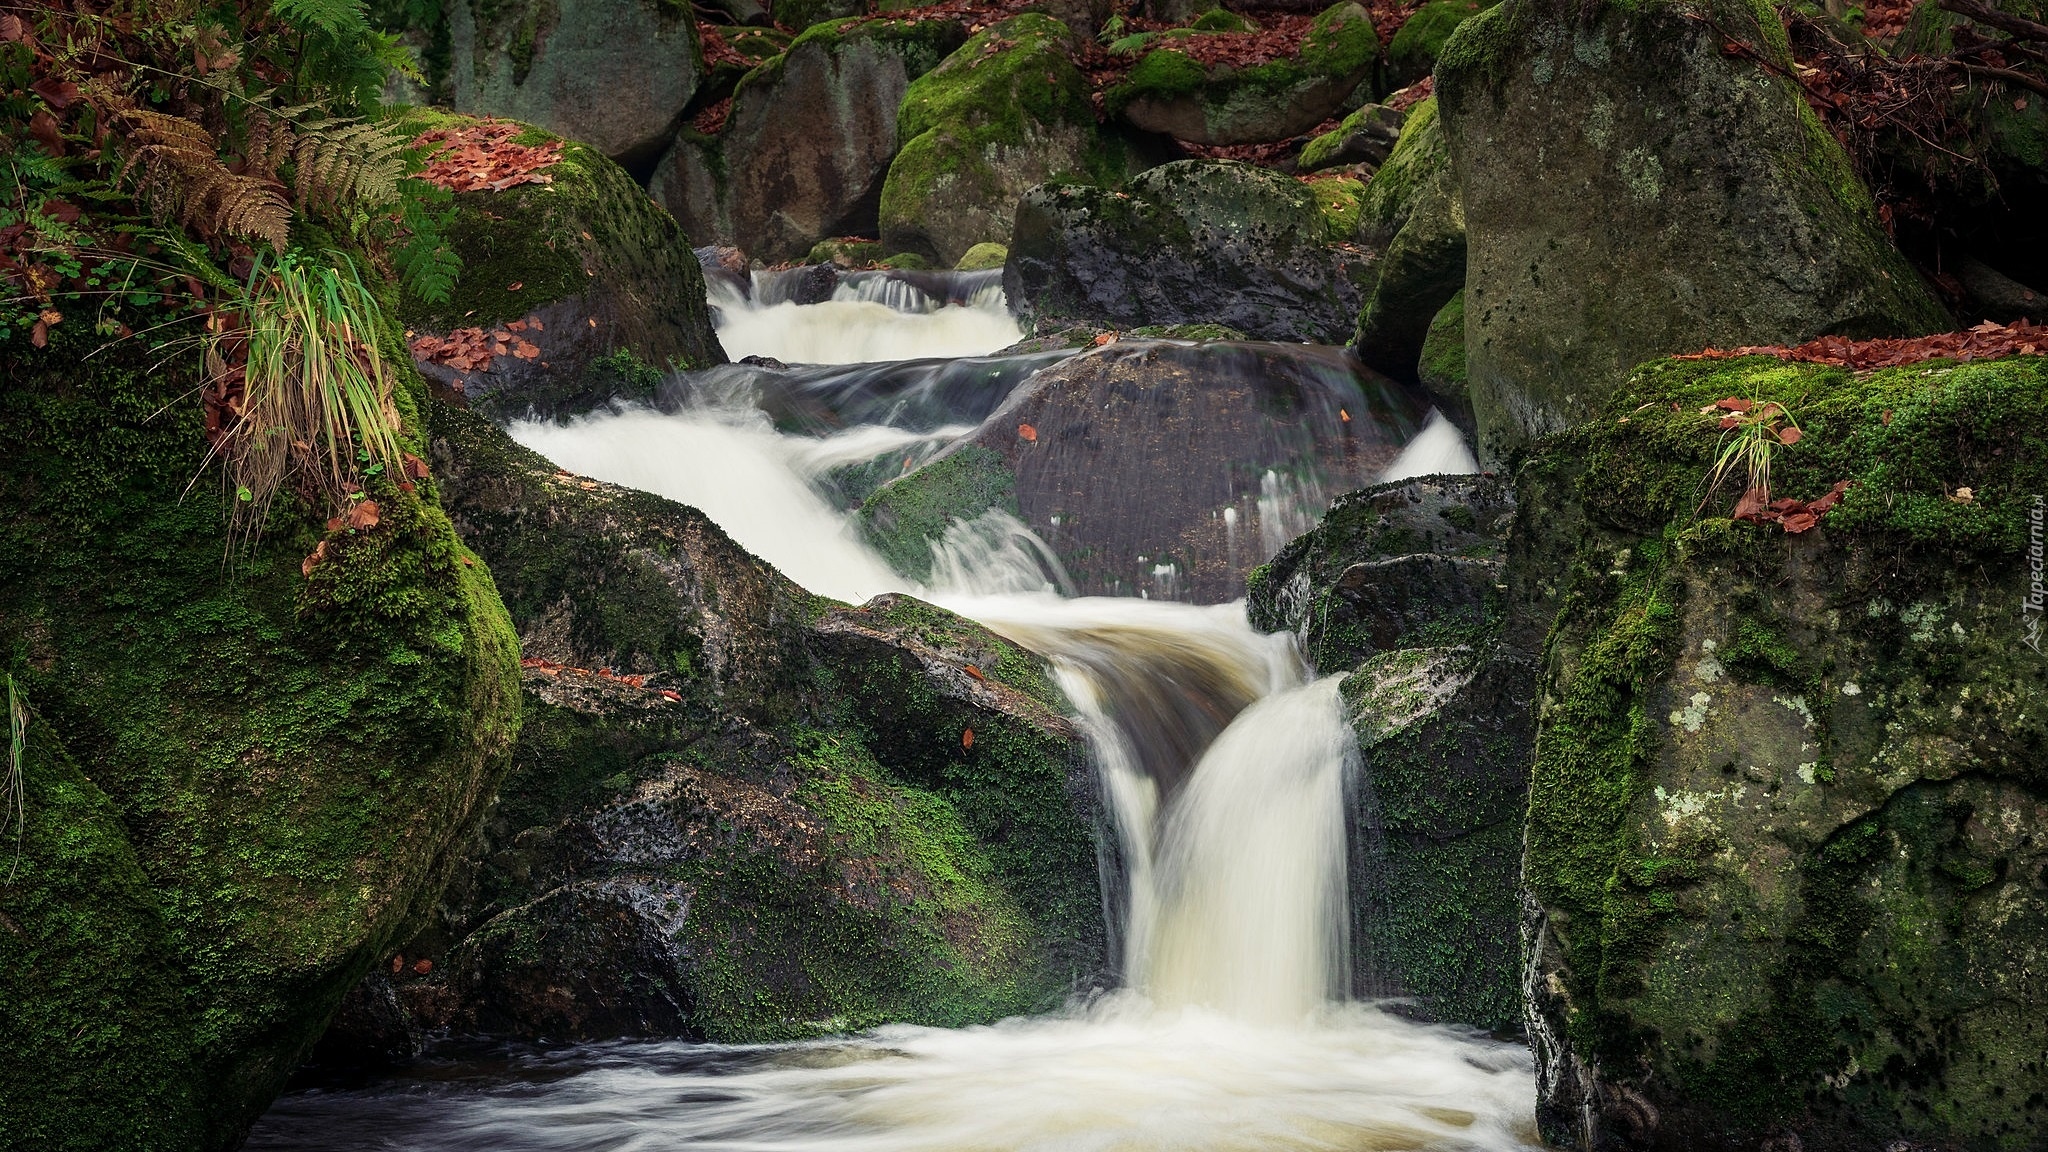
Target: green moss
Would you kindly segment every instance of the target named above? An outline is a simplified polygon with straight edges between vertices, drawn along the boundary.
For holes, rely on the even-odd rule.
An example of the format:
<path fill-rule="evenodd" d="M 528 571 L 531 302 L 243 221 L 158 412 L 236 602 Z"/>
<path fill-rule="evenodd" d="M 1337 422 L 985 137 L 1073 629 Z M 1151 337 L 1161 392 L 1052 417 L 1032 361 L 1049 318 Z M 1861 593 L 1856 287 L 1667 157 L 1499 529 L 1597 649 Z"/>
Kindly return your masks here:
<path fill-rule="evenodd" d="M 932 266 L 930 261 L 920 254 L 908 252 L 891 255 L 880 262 L 881 266 L 899 270 L 929 270 Z"/>
<path fill-rule="evenodd" d="M 1464 295 L 1461 290 L 1439 312 L 1431 324 L 1424 342 L 1418 374 L 1433 392 L 1463 392 L 1466 378 Z"/>
<path fill-rule="evenodd" d="M 1333 242 L 1348 242 L 1355 235 L 1361 216 L 1365 184 L 1347 177 L 1329 177 L 1309 182 L 1309 186 L 1315 195 L 1317 208 L 1321 212 L 1327 227 L 1329 239 Z"/>
<path fill-rule="evenodd" d="M 965 445 L 886 485 L 870 496 L 861 509 L 861 521 L 865 537 L 897 571 L 915 580 L 930 575 L 930 545 L 942 538 L 954 519 L 973 519 L 991 508 L 1017 513 L 1013 476 L 1001 455 L 978 445 Z"/>
<path fill-rule="evenodd" d="M 1218 7 L 1209 10 L 1196 17 L 1188 26 L 1196 32 L 1254 32 L 1259 30 L 1259 25 L 1249 18 L 1224 8 Z"/>
<path fill-rule="evenodd" d="M 1197 341 L 1246 341 L 1251 338 L 1242 331 L 1218 324 L 1144 325 L 1124 331 L 1123 335 L 1131 337 Z M 1088 341 L 1084 340 L 1075 346 L 1085 346 Z"/>
<path fill-rule="evenodd" d="M 955 266 L 956 270 L 967 271 L 989 270 L 1002 267 L 1007 261 L 1008 251 L 1005 245 L 994 242 L 982 242 L 974 245 L 962 256 Z"/>
<path fill-rule="evenodd" d="M 1458 26 L 1486 7 L 1476 0 L 1432 0 L 1414 11 L 1402 24 L 1388 44 L 1387 60 L 1394 88 L 1405 87 L 1430 74 L 1445 44 Z"/>
<path fill-rule="evenodd" d="M 1359 226 L 1370 234 L 1391 238 L 1408 218 L 1417 194 L 1438 173 L 1449 169 L 1449 159 L 1434 97 L 1415 104 L 1403 123 L 1401 135 L 1386 162 L 1373 173 L 1361 202 Z"/>
<path fill-rule="evenodd" d="M 0 912 L 33 954 L 10 966 L 0 1002 L 33 1030 L 9 1029 L 13 1051 L 37 1061 L 38 1098 L 9 1097 L 0 1129 L 60 1133 L 65 1147 L 214 1147 L 234 1144 L 348 988 L 435 900 L 453 854 L 495 781 L 517 728 L 516 643 L 488 575 L 456 538 L 429 478 L 403 491 L 388 477 L 369 483 L 383 514 L 374 530 L 325 533 L 325 511 L 280 498 L 260 545 L 245 555 L 226 555 L 221 482 L 209 466 L 191 356 L 153 354 L 133 340 L 103 351 L 83 326 L 56 332 L 49 348 L 12 363 L 0 395 L 0 483 L 12 512 L 0 529 L 0 652 L 35 704 L 46 762 L 25 843 L 48 846 L 17 883 L 0 888 Z M 106 1069 L 150 1069 L 167 1110 L 148 1119 L 107 1107 L 101 1067 L 77 1059 L 120 1048 Z M 406 448 L 419 454 L 423 384 L 406 369 L 396 399 Z M 111 1015 L 83 989 L 133 987 L 138 1003 Z M 325 536 L 328 558 L 302 577 L 300 561 Z M 109 886 L 103 909 L 77 906 L 100 881 Z M 98 881 L 71 874 L 89 856 L 107 869 Z M 120 1135 L 149 1129 L 184 1138 L 134 1142 Z M 378 342 L 402 366 L 395 330 Z"/>
<path fill-rule="evenodd" d="M 886 249 L 879 241 L 860 239 L 825 239 L 814 245 L 805 259 L 806 264 L 834 263 L 843 267 L 859 269 L 871 267 L 882 262 Z"/>

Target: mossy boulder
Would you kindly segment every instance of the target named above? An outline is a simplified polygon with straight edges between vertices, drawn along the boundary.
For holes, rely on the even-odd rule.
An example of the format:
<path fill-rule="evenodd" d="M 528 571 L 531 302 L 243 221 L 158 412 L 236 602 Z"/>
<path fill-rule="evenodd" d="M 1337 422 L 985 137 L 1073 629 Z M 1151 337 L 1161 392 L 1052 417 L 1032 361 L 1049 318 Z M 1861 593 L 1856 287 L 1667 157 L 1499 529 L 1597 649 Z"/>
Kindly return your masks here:
<path fill-rule="evenodd" d="M 989 242 L 980 242 L 969 248 L 954 265 L 956 271 L 979 271 L 997 269 L 1007 262 L 1008 254 L 1007 248 L 1003 243 Z"/>
<path fill-rule="evenodd" d="M 349 989 L 430 911 L 507 764 L 519 721 L 516 641 L 487 571 L 461 543 L 440 506 L 435 479 L 370 478 L 367 491 L 382 513 L 373 528 L 326 530 L 328 511 L 282 493 L 254 546 L 227 546 L 227 490 L 205 440 L 198 357 L 129 340 L 106 346 L 83 321 L 55 328 L 46 350 L 10 345 L 0 388 L 0 660 L 28 720 L 18 806 L 0 851 L 0 1143 L 12 1148 L 182 1152 L 236 1149 Z M 422 454 L 426 386 L 406 370 L 395 328 L 379 341 L 400 366 L 401 443 Z M 109 318 L 141 329 L 161 319 L 110 307 Z M 302 561 L 324 540 L 324 558 L 302 573 Z"/>
<path fill-rule="evenodd" d="M 932 565 L 932 547 L 963 521 L 974 522 L 993 510 L 1017 517 L 1053 550 L 1075 589 L 1084 594 L 1129 595 L 1219 604 L 1243 594 L 1245 572 L 1315 519 L 1328 491 L 1353 488 L 1374 478 L 1417 428 L 1424 414 L 1408 394 L 1364 375 L 1338 350 L 1126 338 L 1043 368 L 1024 383 L 971 435 L 869 495 L 860 510 L 867 537 L 898 570 L 921 580 Z"/>
<path fill-rule="evenodd" d="M 822 23 L 863 15 L 866 6 L 858 0 L 773 0 L 771 7 L 774 22 L 782 27 L 800 32 Z"/>
<path fill-rule="evenodd" d="M 898 113 L 897 132 L 902 147 L 889 166 L 879 205 L 880 236 L 892 250 L 920 252 L 942 266 L 954 265 L 975 244 L 1006 242 L 1011 234 L 1016 201 L 1031 187 L 1053 180 L 1117 184 L 1125 174 L 1124 149 L 1098 133 L 1087 80 L 1072 61 L 1076 39 L 1063 23 L 1038 13 L 1024 13 L 986 28 L 909 86 Z"/>
<path fill-rule="evenodd" d="M 1312 172 L 1345 166 L 1371 173 L 1387 160 L 1398 141 L 1407 114 L 1384 105 L 1366 104 L 1347 115 L 1337 128 L 1316 137 L 1304 147 L 1297 163 L 1298 170 Z"/>
<path fill-rule="evenodd" d="M 1462 290 L 1451 298 L 1431 321 L 1423 343 L 1416 370 L 1419 381 L 1440 410 L 1469 437 L 1475 432 L 1466 371 L 1464 299 Z"/>
<path fill-rule="evenodd" d="M 1047 185 L 1031 190 L 1019 204 L 1003 280 L 1011 308 L 1028 324 L 1050 329 L 1080 321 L 1126 328 L 1150 324 L 1219 323 L 1267 340 L 1337 343 L 1352 329 L 1368 261 L 1362 249 L 1334 242 L 1315 191 L 1278 172 L 1230 161 L 1181 161 L 1144 171 L 1119 192 L 1072 183 Z"/>
<path fill-rule="evenodd" d="M 1141 131 L 1163 133 L 1194 144 L 1223 145 L 1283 140 L 1309 130 L 1343 107 L 1346 98 L 1372 75 L 1381 47 L 1369 14 L 1357 4 L 1344 0 L 1320 13 L 1294 55 L 1243 68 L 1225 64 L 1206 65 L 1173 46 L 1157 48 L 1144 55 L 1121 82 L 1104 94 L 1106 111 Z"/>
<path fill-rule="evenodd" d="M 666 147 L 707 73 L 695 21 L 688 7 L 664 0 L 457 0 L 446 6 L 451 53 L 449 88 L 456 111 L 526 121 L 585 144 L 617 161 L 638 166 L 652 162 Z"/>
<path fill-rule="evenodd" d="M 1108 964 L 1095 859 L 1097 802 L 1082 743 L 1038 659 L 965 620 L 904 597 L 851 608 L 812 596 L 739 547 L 702 513 L 651 495 L 565 475 L 472 413 L 444 406 L 435 412 L 435 468 L 444 474 L 458 530 L 505 567 L 504 593 L 523 645 L 529 722 L 514 752 L 514 766 L 435 923 L 399 949 L 433 969 L 397 977 L 395 994 L 420 1027 L 561 1040 L 674 1034 L 733 1042 L 787 1039 L 906 1021 L 952 1027 L 1052 1008 L 1099 983 Z"/>
<path fill-rule="evenodd" d="M 1970 364 L 1923 364 L 1864 375 L 1767 359 L 1646 364 L 1616 390 L 1596 419 L 1539 443 L 1517 478 L 1522 514 L 1510 569 L 1511 611 L 1559 611 L 1547 645 L 1527 833 L 1531 1010 L 1544 1136 L 1571 1148 L 2038 1148 L 2048 1137 L 2040 1068 L 2048 1046 L 2048 663 L 2037 650 L 2042 496 L 2048 489 L 2048 358 L 2023 357 Z M 1803 535 L 1725 518 L 1735 496 L 1706 483 L 1722 434 L 1700 407 L 1730 395 L 1783 403 L 1805 434 L 1775 456 L 1772 491 L 1808 500 L 1847 480 L 1842 502 Z"/>
<path fill-rule="evenodd" d="M 1452 33 L 1465 20 L 1490 6 L 1477 0 L 1430 0 L 1413 11 L 1402 23 L 1389 42 L 1386 51 L 1387 86 L 1389 90 L 1399 90 L 1430 76 L 1437 60 Z"/>
<path fill-rule="evenodd" d="M 491 417 L 566 416 L 619 397 L 646 398 L 670 368 L 699 368 L 725 362 L 706 309 L 703 271 L 683 230 L 618 165 L 582 144 L 564 140 L 561 162 L 545 170 L 552 182 L 457 194 L 449 239 L 464 266 L 450 299 L 433 304 L 408 296 L 400 301 L 400 317 L 415 333 L 442 335 L 463 328 L 517 337 L 536 348 L 537 355 L 497 354 L 487 368 L 463 372 L 426 358 L 420 369 Z M 414 111 L 409 124 L 414 127 L 459 126 L 467 119 Z M 531 127 L 515 141 L 533 145 L 560 138 Z"/>
<path fill-rule="evenodd" d="M 1341 687 L 1361 749 L 1361 786 L 1353 792 L 1351 861 L 1353 988 L 1359 995 L 1408 998 L 1411 1013 L 1493 1029 L 1515 1029 L 1522 1021 L 1519 884 L 1538 645 L 1508 629 L 1503 579 L 1505 543 L 1516 505 L 1499 479 L 1436 477 L 1381 485 L 1338 497 L 1315 529 L 1291 542 L 1251 579 L 1246 608 L 1255 628 L 1294 632 L 1319 675 L 1347 673 Z"/>
<path fill-rule="evenodd" d="M 884 180 L 899 146 L 898 112 L 911 82 L 938 65 L 967 39 L 964 27 L 954 19 L 848 18 L 816 24 L 795 39 L 786 53 L 752 70 L 739 84 L 719 142 L 726 193 L 722 202 L 731 219 L 731 242 L 756 258 L 772 262 L 801 258 L 818 240 L 842 235 L 876 235 Z"/>
<path fill-rule="evenodd" d="M 1419 355 L 1434 316 L 1466 285 L 1466 225 L 1456 175 L 1452 169 L 1435 100 L 1425 100 L 1410 111 L 1395 149 L 1368 184 L 1360 212 L 1359 237 L 1380 252 L 1352 340 L 1363 361 L 1399 379 L 1413 379 Z"/>
<path fill-rule="evenodd" d="M 1633 365 L 1657 355 L 1713 347 L 1798 343 L 1829 332 L 1856 337 L 1911 335 L 1949 328 L 1947 315 L 1884 236 L 1869 196 L 1793 81 L 1782 26 L 1774 10 L 1742 0 L 1666 0 L 1645 4 L 1509 0 L 1461 24 L 1436 66 L 1436 88 L 1468 232 L 1468 354 L 1482 461 L 1499 459 L 1530 437 L 1560 429 L 1595 412 Z M 1730 38 L 1759 47 L 1762 62 L 1722 50 Z"/>
<path fill-rule="evenodd" d="M 701 133 L 686 124 L 676 135 L 666 152 L 657 160 L 647 189 L 652 198 L 669 211 L 694 247 L 735 247 L 737 234 L 732 215 L 732 183 L 722 137 Z"/>

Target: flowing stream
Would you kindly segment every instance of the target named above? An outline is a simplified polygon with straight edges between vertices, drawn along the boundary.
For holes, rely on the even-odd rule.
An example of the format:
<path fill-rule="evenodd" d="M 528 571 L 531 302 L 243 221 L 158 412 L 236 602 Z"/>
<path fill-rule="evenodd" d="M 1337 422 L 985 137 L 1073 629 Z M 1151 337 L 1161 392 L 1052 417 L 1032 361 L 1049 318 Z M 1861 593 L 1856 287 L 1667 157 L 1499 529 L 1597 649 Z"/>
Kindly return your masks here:
<path fill-rule="evenodd" d="M 618 1152 L 686 1148 L 836 1152 L 1094 1152 L 1534 1148 L 1533 1081 L 1527 1049 L 1454 1028 L 1422 1025 L 1348 995 L 1345 799 L 1357 757 L 1334 678 L 1310 679 L 1287 637 L 1252 632 L 1240 606 L 1067 596 L 1058 561 L 1021 523 L 998 513 L 958 525 L 935 549 L 929 583 L 907 582 L 862 543 L 834 490 L 835 470 L 883 456 L 914 462 L 968 431 L 1010 384 L 1056 358 L 973 360 L 1017 338 L 997 290 L 908 291 L 866 281 L 810 305 L 713 287 L 728 350 L 791 362 L 867 361 L 843 370 L 720 370 L 693 381 L 675 410 L 601 413 L 565 425 L 519 424 L 512 434 L 566 469 L 670 496 L 703 509 L 740 542 L 810 589 L 856 603 L 883 591 L 911 591 L 977 620 L 1048 657 L 1090 741 L 1119 839 L 1105 909 L 1122 954 L 1123 988 L 1057 1015 L 954 1030 L 897 1025 L 852 1038 L 763 1046 L 624 1042 L 434 1058 L 371 1087 L 299 1091 L 282 1099 L 251 1136 L 251 1149 L 400 1149 L 421 1152 Z M 1436 421 L 1413 440 L 1390 475 L 1471 468 L 1455 429 Z"/>

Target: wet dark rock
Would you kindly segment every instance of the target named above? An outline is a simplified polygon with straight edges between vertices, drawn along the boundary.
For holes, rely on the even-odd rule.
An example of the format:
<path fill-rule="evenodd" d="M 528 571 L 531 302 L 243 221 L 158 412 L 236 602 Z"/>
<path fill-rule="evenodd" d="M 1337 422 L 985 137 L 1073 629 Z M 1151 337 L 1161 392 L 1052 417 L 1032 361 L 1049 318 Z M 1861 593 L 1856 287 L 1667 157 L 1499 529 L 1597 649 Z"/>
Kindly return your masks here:
<path fill-rule="evenodd" d="M 618 162 L 641 166 L 657 157 L 667 145 L 706 72 L 695 23 L 688 9 L 657 0 L 515 0 L 491 5 L 454 4 L 447 7 L 452 56 L 448 74 L 456 111 L 527 121 L 584 144 Z"/>
<path fill-rule="evenodd" d="M 661 1034 L 736 1041 L 787 1038 L 902 1021 L 956 1026 L 1052 1008 L 1101 981 L 1108 965 L 1096 868 L 1097 799 L 1082 745 L 1038 659 L 962 619 L 907 597 L 884 597 L 857 609 L 813 597 L 737 546 L 694 508 L 559 472 L 471 412 L 437 407 L 433 469 L 459 533 L 488 562 L 521 636 L 525 717 L 511 772 L 438 910 L 399 951 L 432 965 L 391 977 L 415 1027 L 430 1031 L 565 1040 Z"/>
<path fill-rule="evenodd" d="M 1030 190 L 1018 207 L 1003 281 L 1011 308 L 1029 327 L 1044 330 L 1083 321 L 1119 327 L 1197 323 L 1223 324 L 1264 340 L 1338 343 L 1351 334 L 1371 259 L 1301 182 L 1269 170 L 1235 162 L 1181 161 L 1140 173 L 1121 191 L 1055 183 Z"/>
<path fill-rule="evenodd" d="M 1134 595 L 1216 604 L 1240 596 L 1246 571 L 1311 522 L 1331 489 L 1345 489 L 1375 478 L 1419 425 L 1424 410 L 1418 398 L 1368 373 L 1338 349 L 1131 339 L 1110 343 L 1043 369 L 1024 383 L 967 438 L 878 490 L 862 507 L 867 535 L 900 571 L 920 576 L 931 566 L 931 543 L 943 539 L 955 519 L 974 521 L 993 510 L 1015 515 L 1055 551 L 1077 590 L 1087 594 Z"/>
<path fill-rule="evenodd" d="M 1417 1015 L 1496 1029 L 1513 1029 L 1521 1023 L 1519 869 L 1534 721 L 1535 672 L 1542 631 L 1510 621 L 1502 588 L 1507 539 L 1516 505 L 1503 481 L 1481 477 L 1433 477 L 1381 485 L 1338 497 L 1315 530 L 1296 539 L 1252 575 L 1246 605 L 1252 624 L 1264 630 L 1296 632 L 1305 655 L 1321 675 L 1349 672 L 1341 687 L 1362 752 L 1362 780 L 1352 800 L 1353 989 L 1360 995 L 1409 997 Z"/>
<path fill-rule="evenodd" d="M 1646 358 L 1710 347 L 1799 343 L 1820 335 L 1905 336 L 1949 329 L 1952 321 L 1889 242 L 1847 158 L 1806 106 L 1783 49 L 1769 46 L 1764 64 L 1723 50 L 1728 41 L 1782 45 L 1776 13 L 1735 0 L 1648 6 L 1556 0 L 1509 0 L 1461 25 L 1436 66 L 1436 88 L 1469 236 L 1466 294 L 1469 369 L 1483 461 L 1503 459 L 1519 443 L 1584 419 Z"/>
<path fill-rule="evenodd" d="M 753 256 L 771 262 L 800 259 L 820 240 L 844 235 L 877 235 L 884 179 L 899 147 L 897 113 L 911 82 L 937 65 L 966 40 L 966 29 L 953 19 L 859 18 L 818 24 L 799 36 L 782 55 L 754 69 L 739 83 L 723 133 L 712 143 L 680 142 L 665 167 L 680 165 L 666 199 L 719 204 L 730 222 L 731 234 L 696 236 L 698 242 L 732 242 Z M 693 160 L 679 153 L 687 146 L 705 158 Z"/>

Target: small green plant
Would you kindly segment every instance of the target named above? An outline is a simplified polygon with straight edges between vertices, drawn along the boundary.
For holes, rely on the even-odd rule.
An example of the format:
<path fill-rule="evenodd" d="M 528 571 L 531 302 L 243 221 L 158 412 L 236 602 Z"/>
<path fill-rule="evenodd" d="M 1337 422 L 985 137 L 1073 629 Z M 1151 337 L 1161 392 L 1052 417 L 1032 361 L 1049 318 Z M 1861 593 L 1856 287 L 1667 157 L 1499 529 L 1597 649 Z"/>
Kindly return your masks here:
<path fill-rule="evenodd" d="M 1706 490 L 1696 516 L 1732 477 L 1741 476 L 1744 484 L 1735 515 L 1740 518 L 1771 503 L 1771 470 L 1776 451 L 1795 443 L 1804 435 L 1790 409 L 1780 402 L 1730 397 L 1700 409 L 1703 415 L 1721 414 L 1719 424 L 1722 434 L 1716 459 L 1705 480 Z"/>
<path fill-rule="evenodd" d="M 376 346 L 384 324 L 381 309 L 350 261 L 336 253 L 319 262 L 290 251 L 279 257 L 259 254 L 247 281 L 228 305 L 215 313 L 205 343 L 211 398 L 236 419 L 215 440 L 214 454 L 225 458 L 227 481 L 233 493 L 230 536 L 254 539 L 280 486 L 289 481 L 309 495 L 324 496 L 330 507 L 341 507 L 359 488 L 352 478 L 398 465 L 402 455 L 396 436 L 400 421 L 393 405 L 394 374 Z"/>

